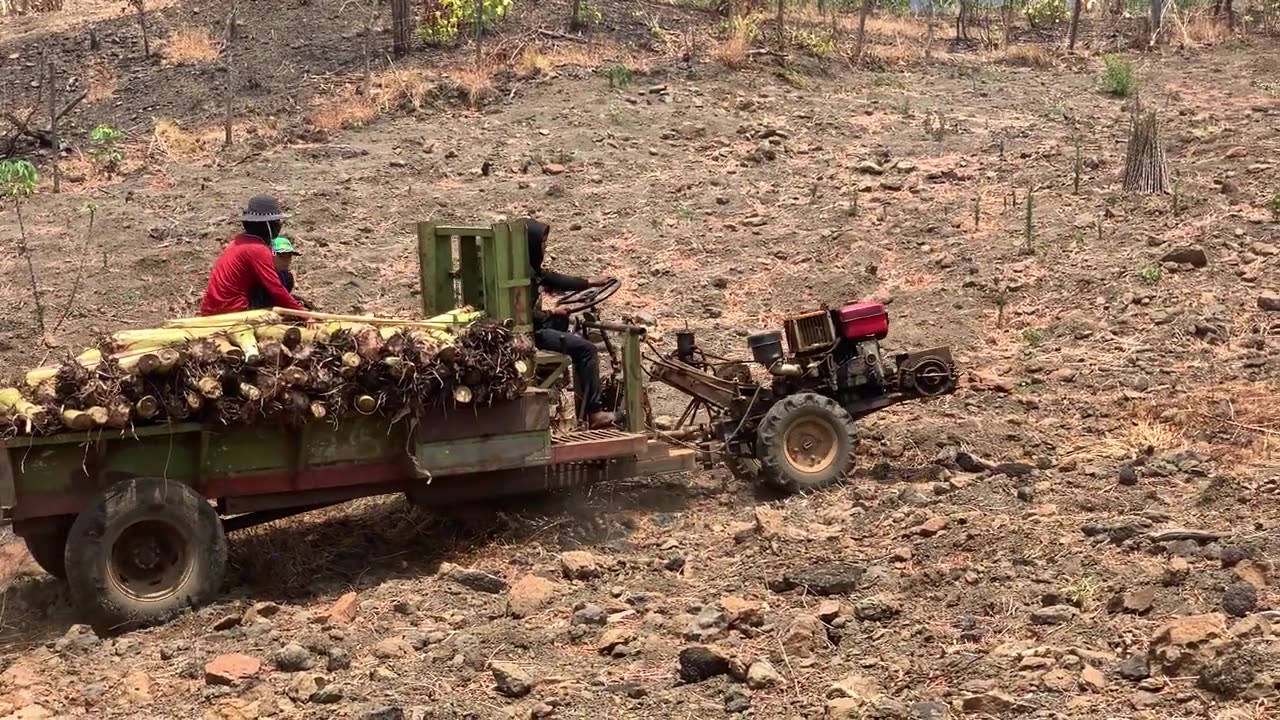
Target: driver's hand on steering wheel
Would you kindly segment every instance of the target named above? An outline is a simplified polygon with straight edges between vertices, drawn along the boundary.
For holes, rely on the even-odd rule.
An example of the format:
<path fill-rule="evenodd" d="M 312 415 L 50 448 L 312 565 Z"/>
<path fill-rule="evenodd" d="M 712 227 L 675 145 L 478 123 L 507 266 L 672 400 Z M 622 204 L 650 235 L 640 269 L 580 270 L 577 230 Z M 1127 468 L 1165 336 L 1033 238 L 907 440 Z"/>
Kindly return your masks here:
<path fill-rule="evenodd" d="M 605 276 L 597 276 L 592 278 L 588 279 L 588 284 L 592 287 L 602 287 L 607 285 L 613 281 L 613 278 Z"/>

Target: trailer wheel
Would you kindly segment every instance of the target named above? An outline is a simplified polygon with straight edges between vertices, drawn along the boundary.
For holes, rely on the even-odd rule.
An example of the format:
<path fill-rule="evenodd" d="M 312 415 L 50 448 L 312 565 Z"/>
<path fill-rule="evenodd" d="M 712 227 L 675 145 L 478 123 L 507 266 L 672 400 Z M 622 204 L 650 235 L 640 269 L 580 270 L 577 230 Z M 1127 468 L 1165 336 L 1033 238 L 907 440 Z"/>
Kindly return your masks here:
<path fill-rule="evenodd" d="M 184 483 L 152 478 L 123 480 L 101 493 L 89 507 L 82 511 L 72 526 L 64 555 L 72 602 L 98 629 L 130 629 L 165 621 L 183 609 L 210 601 L 220 592 L 227 562 L 227 546 L 222 524 L 213 507 L 200 494 Z"/>
<path fill-rule="evenodd" d="M 30 554 L 37 564 L 49 574 L 59 579 L 66 579 L 65 550 L 71 526 L 74 520 L 74 516 L 58 516 L 49 520 L 37 529 L 25 527 L 20 523 L 14 530 L 23 540 Z"/>
<path fill-rule="evenodd" d="M 812 393 L 801 393 L 781 399 L 766 414 L 759 425 L 756 446 L 763 477 L 769 483 L 789 492 L 806 493 L 845 479 L 853 470 L 855 462 L 856 436 L 853 418 L 840 405 L 830 398 Z"/>

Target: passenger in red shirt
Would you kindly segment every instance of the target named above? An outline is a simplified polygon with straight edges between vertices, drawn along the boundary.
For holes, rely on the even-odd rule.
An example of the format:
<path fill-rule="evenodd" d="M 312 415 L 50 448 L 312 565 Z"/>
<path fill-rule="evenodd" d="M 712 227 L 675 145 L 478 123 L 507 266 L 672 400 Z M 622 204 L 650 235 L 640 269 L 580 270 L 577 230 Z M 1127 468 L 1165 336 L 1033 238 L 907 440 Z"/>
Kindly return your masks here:
<path fill-rule="evenodd" d="M 263 290 L 276 307 L 298 310 L 304 309 L 282 284 L 274 266 L 270 243 L 280 233 L 283 217 L 277 202 L 269 196 L 252 197 L 242 218 L 244 232 L 235 236 L 214 263 L 201 305 L 200 314 L 206 316 L 244 311 L 250 307 L 250 297 L 256 288 Z"/>

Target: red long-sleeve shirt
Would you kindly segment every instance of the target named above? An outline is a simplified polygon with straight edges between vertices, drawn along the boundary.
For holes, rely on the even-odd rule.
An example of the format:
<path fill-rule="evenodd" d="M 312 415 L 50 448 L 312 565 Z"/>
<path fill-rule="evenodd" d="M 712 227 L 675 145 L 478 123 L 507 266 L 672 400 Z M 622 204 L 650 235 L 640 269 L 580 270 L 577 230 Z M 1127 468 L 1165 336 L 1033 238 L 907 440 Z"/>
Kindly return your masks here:
<path fill-rule="evenodd" d="M 202 301 L 200 315 L 208 316 L 248 310 L 251 292 L 257 287 L 262 287 L 277 307 L 299 310 L 304 309 L 282 285 L 273 263 L 271 250 L 258 238 L 244 233 L 234 237 L 215 262 L 211 271 L 207 288 Z"/>

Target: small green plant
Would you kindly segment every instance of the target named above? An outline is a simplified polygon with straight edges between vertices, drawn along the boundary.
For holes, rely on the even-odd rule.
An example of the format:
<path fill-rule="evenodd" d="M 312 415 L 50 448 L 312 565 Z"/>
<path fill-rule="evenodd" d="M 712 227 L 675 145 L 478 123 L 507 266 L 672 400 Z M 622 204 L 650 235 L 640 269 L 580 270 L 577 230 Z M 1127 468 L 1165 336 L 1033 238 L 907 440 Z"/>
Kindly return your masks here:
<path fill-rule="evenodd" d="M 925 115 L 923 122 L 923 126 L 926 136 L 938 143 L 943 140 L 949 131 L 954 134 L 958 126 L 956 122 L 949 122 L 945 114 L 938 112 L 931 112 Z"/>
<path fill-rule="evenodd" d="M 1139 280 L 1144 284 L 1153 286 L 1159 283 L 1163 276 L 1163 270 L 1159 267 L 1146 267 L 1138 273 Z"/>
<path fill-rule="evenodd" d="M 1104 59 L 1104 67 L 1102 79 L 1102 88 L 1106 93 L 1120 97 L 1129 97 L 1136 91 L 1137 85 L 1136 78 L 1131 63 L 1117 55 L 1106 55 Z"/>
<path fill-rule="evenodd" d="M 1280 223 L 1280 191 L 1277 191 L 1272 197 L 1268 205 L 1270 211 L 1274 222 Z"/>
<path fill-rule="evenodd" d="M 1069 604 L 1085 612 L 1093 607 L 1093 603 L 1098 589 L 1098 585 L 1095 579 L 1090 577 L 1082 577 L 1061 590 L 1062 594 Z"/>
<path fill-rule="evenodd" d="M 1081 178 L 1082 172 L 1082 162 L 1081 141 L 1080 134 L 1074 135 L 1074 151 L 1073 174 L 1073 194 L 1078 195 L 1080 191 Z"/>
<path fill-rule="evenodd" d="M 89 136 L 88 153 L 94 165 L 109 177 L 116 173 L 124 159 L 124 153 L 120 145 L 125 136 L 124 132 L 108 125 L 98 125 L 91 131 Z"/>
<path fill-rule="evenodd" d="M 1005 312 L 1009 299 L 1007 290 L 1002 290 L 995 296 L 994 301 L 997 309 L 996 328 L 1003 328 L 1004 324 Z"/>
<path fill-rule="evenodd" d="M 577 19 L 580 26 L 596 27 L 602 25 L 604 18 L 603 11 L 601 7 L 588 2 L 583 2 L 579 10 L 580 15 Z"/>
<path fill-rule="evenodd" d="M 1047 330 L 1040 328 L 1026 328 L 1022 334 L 1022 338 L 1027 345 L 1034 348 L 1042 345 L 1049 340 L 1050 334 Z"/>
<path fill-rule="evenodd" d="M 974 229 L 976 230 L 980 229 L 981 219 L 981 195 L 975 195 L 973 203 L 973 207 Z"/>
<path fill-rule="evenodd" d="M 634 76 L 631 70 L 625 66 L 620 64 L 616 64 L 608 69 L 607 74 L 610 87 L 616 89 L 623 89 L 629 86 L 633 82 Z"/>
<path fill-rule="evenodd" d="M 36 324 L 40 334 L 45 335 L 45 314 L 31 252 L 27 240 L 22 212 L 23 201 L 35 192 L 39 179 L 36 169 L 30 162 L 19 160 L 0 160 L 0 198 L 12 201 L 16 217 L 19 234 L 17 247 L 18 255 L 25 258 L 36 316 Z"/>
<path fill-rule="evenodd" d="M 815 32 L 804 30 L 798 30 L 793 33 L 792 41 L 806 53 L 817 59 L 827 58 L 835 53 L 837 49 L 836 38 L 829 32 Z"/>

